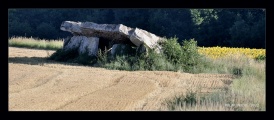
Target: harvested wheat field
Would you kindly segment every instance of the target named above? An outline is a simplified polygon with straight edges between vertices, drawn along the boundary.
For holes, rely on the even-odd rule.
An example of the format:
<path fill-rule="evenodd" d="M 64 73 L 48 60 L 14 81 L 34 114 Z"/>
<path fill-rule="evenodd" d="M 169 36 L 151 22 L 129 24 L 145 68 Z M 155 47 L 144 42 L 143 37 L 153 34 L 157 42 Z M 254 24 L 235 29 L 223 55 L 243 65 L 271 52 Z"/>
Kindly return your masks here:
<path fill-rule="evenodd" d="M 176 72 L 158 71 L 137 71 L 131 72 L 127 71 L 109 70 L 103 68 L 99 68 L 51 61 L 45 58 L 55 51 L 43 50 L 37 50 L 21 48 L 9 47 L 9 111 L 16 111 L 26 110 L 35 111 L 137 111 L 154 111 L 163 110 L 165 106 L 162 104 L 166 99 L 185 92 L 187 90 L 196 88 L 200 88 L 201 92 L 209 92 L 226 87 L 232 82 L 233 76 L 225 74 L 193 74 Z"/>

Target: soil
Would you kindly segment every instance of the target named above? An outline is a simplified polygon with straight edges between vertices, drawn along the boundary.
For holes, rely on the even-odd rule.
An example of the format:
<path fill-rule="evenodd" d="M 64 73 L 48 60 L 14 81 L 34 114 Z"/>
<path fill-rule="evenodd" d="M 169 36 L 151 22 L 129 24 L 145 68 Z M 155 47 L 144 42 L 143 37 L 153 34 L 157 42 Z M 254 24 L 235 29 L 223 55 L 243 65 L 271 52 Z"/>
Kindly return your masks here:
<path fill-rule="evenodd" d="M 177 95 L 183 94 L 187 91 L 194 90 L 199 90 L 199 92 L 206 93 L 226 87 L 233 81 L 233 75 L 225 74 L 194 74 L 177 72 L 163 71 L 129 71 L 109 70 L 102 68 L 93 67 L 76 64 L 57 62 L 45 59 L 56 51 L 48 50 L 39 50 L 13 47 L 9 47 L 9 67 L 9 110 L 12 111 L 91 111 L 151 111 L 166 110 L 164 104 L 165 100 L 169 99 Z"/>

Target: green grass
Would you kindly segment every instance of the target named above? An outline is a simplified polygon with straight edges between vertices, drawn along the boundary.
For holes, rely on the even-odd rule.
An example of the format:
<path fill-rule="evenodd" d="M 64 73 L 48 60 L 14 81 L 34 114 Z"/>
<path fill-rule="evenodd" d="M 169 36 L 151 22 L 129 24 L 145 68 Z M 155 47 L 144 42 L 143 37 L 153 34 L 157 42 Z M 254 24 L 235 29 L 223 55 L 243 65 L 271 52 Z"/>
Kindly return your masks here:
<path fill-rule="evenodd" d="M 61 49 L 63 45 L 63 40 L 52 40 L 38 39 L 22 37 L 13 37 L 8 40 L 8 42 L 9 46 L 18 47 L 30 48 L 37 49 L 56 50 Z"/>
<path fill-rule="evenodd" d="M 221 90 L 208 94 L 202 94 L 198 91 L 193 92 L 191 91 L 184 95 L 178 95 L 173 98 L 169 99 L 164 103 L 167 107 L 162 110 L 191 111 L 266 111 L 265 104 L 265 96 L 266 98 L 265 89 L 265 60 L 256 60 L 242 56 L 228 56 L 224 58 L 212 60 L 208 58 L 211 62 L 206 68 L 202 68 L 203 73 L 220 73 L 233 74 L 238 76 L 233 82 L 230 87 L 226 87 Z M 188 95 L 188 100 L 190 95 L 195 102 L 195 104 L 190 105 L 186 100 Z"/>

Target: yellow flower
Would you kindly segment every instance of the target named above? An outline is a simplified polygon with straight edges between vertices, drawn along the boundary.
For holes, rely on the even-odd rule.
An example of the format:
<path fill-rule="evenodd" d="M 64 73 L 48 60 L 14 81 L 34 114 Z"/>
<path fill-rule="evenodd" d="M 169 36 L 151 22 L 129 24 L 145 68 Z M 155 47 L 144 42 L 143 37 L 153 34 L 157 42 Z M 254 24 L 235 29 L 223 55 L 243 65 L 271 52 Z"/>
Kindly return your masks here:
<path fill-rule="evenodd" d="M 198 52 L 203 55 L 205 55 L 211 58 L 215 59 L 224 57 L 228 55 L 235 54 L 242 54 L 247 56 L 251 58 L 256 58 L 260 56 L 266 57 L 265 56 L 265 49 L 258 49 L 242 48 L 236 48 L 222 47 L 216 46 L 218 47 L 199 47 Z"/>

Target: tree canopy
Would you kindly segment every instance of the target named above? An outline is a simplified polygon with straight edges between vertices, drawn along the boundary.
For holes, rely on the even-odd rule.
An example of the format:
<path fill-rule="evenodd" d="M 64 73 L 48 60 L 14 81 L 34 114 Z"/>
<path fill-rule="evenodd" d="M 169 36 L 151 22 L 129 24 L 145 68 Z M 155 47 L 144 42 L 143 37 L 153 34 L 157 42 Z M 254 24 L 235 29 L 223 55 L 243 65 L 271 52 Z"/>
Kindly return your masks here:
<path fill-rule="evenodd" d="M 63 21 L 70 21 L 93 22 L 101 24 L 123 24 L 127 26 L 135 28 L 136 27 L 146 30 L 162 37 L 173 37 L 175 36 L 179 38 L 179 43 L 183 43 L 182 40 L 193 38 L 198 41 L 198 46 L 217 46 L 240 47 L 261 48 L 265 48 L 265 9 L 181 9 L 177 8 L 159 9 L 154 8 L 152 9 L 143 8 L 137 9 L 138 8 L 130 9 L 104 8 L 106 9 L 8 9 L 8 37 L 19 36 L 33 37 L 49 39 L 56 39 L 71 36 L 68 32 L 61 31 L 60 26 Z"/>

